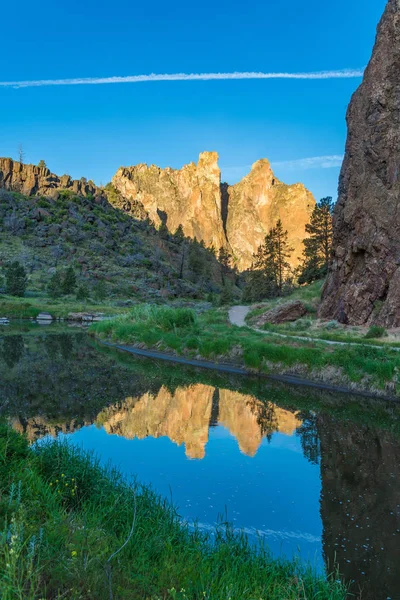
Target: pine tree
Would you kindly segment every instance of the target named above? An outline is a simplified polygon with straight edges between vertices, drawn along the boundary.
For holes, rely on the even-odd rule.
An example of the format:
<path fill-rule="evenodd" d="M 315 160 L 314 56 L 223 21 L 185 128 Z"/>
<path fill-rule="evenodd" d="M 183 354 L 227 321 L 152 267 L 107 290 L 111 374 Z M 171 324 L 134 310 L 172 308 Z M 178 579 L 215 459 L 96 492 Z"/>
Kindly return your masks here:
<path fill-rule="evenodd" d="M 46 168 L 46 164 L 44 160 L 42 159 L 41 159 L 38 164 L 38 167 L 42 168 Z"/>
<path fill-rule="evenodd" d="M 15 296 L 19 297 L 23 297 L 25 293 L 27 285 L 27 275 L 25 270 L 23 266 L 17 261 L 12 262 L 6 270 L 6 293 Z"/>
<path fill-rule="evenodd" d="M 62 292 L 65 294 L 72 294 L 74 291 L 76 287 L 76 276 L 74 270 L 72 266 L 69 266 L 64 275 L 62 282 Z"/>
<path fill-rule="evenodd" d="M 265 238 L 264 244 L 259 247 L 257 251 L 253 256 L 253 263 L 248 276 L 248 289 L 245 289 L 244 298 L 250 300 L 256 300 L 265 297 L 273 297 L 283 295 L 285 288 L 291 280 L 291 266 L 288 261 L 293 250 L 288 243 L 288 232 L 284 231 L 281 220 L 278 220 L 276 226 L 272 228 Z"/>
<path fill-rule="evenodd" d="M 94 289 L 94 294 L 96 299 L 100 301 L 104 301 L 107 295 L 107 290 L 106 285 L 104 280 L 103 279 L 99 281 L 98 282 Z"/>
<path fill-rule="evenodd" d="M 310 236 L 304 240 L 304 260 L 298 280 L 300 284 L 309 283 L 318 279 L 325 277 L 327 272 L 331 255 L 332 241 L 332 218 L 334 205 L 331 197 L 321 198 L 315 207 L 311 216 L 310 223 L 306 225 L 306 231 Z"/>
<path fill-rule="evenodd" d="M 77 300 L 83 301 L 81 300 L 87 300 L 89 296 L 89 291 L 86 285 L 85 284 L 81 284 L 78 288 L 76 296 Z"/>
<path fill-rule="evenodd" d="M 218 261 L 221 267 L 221 276 L 222 284 L 225 285 L 225 281 L 226 275 L 230 272 L 232 263 L 232 256 L 226 248 L 220 247 L 218 254 Z"/>
<path fill-rule="evenodd" d="M 168 228 L 165 222 L 166 221 L 162 221 L 158 230 L 159 234 L 162 239 L 168 239 L 170 235 L 169 232 Z"/>
<path fill-rule="evenodd" d="M 60 273 L 56 271 L 51 278 L 48 284 L 47 290 L 48 290 L 49 295 L 53 298 L 59 298 L 62 294 L 63 293 L 62 286 L 63 282 Z"/>
<path fill-rule="evenodd" d="M 174 241 L 178 244 L 180 245 L 183 242 L 185 238 L 185 236 L 182 224 L 179 224 L 178 227 L 173 235 Z"/>

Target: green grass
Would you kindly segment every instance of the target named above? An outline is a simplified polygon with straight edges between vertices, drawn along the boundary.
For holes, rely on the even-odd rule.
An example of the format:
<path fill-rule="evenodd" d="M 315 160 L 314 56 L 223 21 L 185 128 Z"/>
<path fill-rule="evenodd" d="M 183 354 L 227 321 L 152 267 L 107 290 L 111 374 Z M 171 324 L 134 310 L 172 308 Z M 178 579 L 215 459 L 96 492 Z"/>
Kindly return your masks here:
<path fill-rule="evenodd" d="M 79 301 L 72 297 L 66 297 L 55 300 L 44 295 L 22 298 L 0 295 L 0 317 L 17 318 L 23 319 L 36 318 L 40 312 L 48 312 L 56 318 L 66 318 L 70 312 L 100 312 L 109 315 L 114 315 L 123 313 L 129 310 L 125 307 L 120 307 L 110 301 L 101 302 L 85 301 Z"/>
<path fill-rule="evenodd" d="M 143 344 L 150 348 L 174 352 L 189 357 L 199 357 L 244 365 L 249 368 L 266 372 L 293 373 L 338 384 L 347 384 L 360 390 L 388 391 L 392 395 L 399 392 L 399 386 L 397 380 L 400 369 L 400 353 L 388 348 L 373 348 L 367 345 L 355 346 L 326 346 L 316 341 L 309 342 L 280 338 L 272 335 L 230 325 L 227 321 L 226 310 L 212 310 L 199 315 L 189 309 L 180 309 L 143 305 L 139 305 L 127 314 L 92 325 L 90 331 L 102 339 L 133 344 Z"/>
<path fill-rule="evenodd" d="M 3 574 L 0 580 L 1 600 L 78 599 L 108 600 L 112 598 L 136 600 L 184 599 L 233 600 L 345 600 L 347 589 L 336 579 L 318 575 L 309 567 L 301 567 L 299 560 L 277 560 L 272 558 L 267 548 L 251 546 L 245 536 L 234 533 L 229 526 L 221 524 L 212 536 L 181 523 L 177 511 L 148 488 L 135 483 L 130 486 L 116 469 L 102 467 L 97 459 L 71 446 L 57 442 L 29 447 L 25 439 L 2 424 L 0 428 L 0 567 Z"/>

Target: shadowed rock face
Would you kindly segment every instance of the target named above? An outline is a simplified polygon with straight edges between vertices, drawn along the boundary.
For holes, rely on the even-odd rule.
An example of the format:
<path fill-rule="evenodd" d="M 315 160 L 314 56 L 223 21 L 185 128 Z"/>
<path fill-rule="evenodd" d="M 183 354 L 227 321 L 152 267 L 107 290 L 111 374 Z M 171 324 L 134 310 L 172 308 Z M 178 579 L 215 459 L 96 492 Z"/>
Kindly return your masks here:
<path fill-rule="evenodd" d="M 289 241 L 294 250 L 292 264 L 297 265 L 302 254 L 305 229 L 315 204 L 312 194 L 301 184 L 285 185 L 275 177 L 267 160 L 260 160 L 254 164 L 251 171 L 242 181 L 232 186 L 221 183 L 217 152 L 205 152 L 200 155 L 198 164 L 185 165 L 181 170 L 161 169 L 155 166 L 140 165 L 119 169 L 111 182 L 123 197 L 140 203 L 151 219 L 157 226 L 164 222 L 172 233 L 181 224 L 187 236 L 201 240 L 208 246 L 214 245 L 217 250 L 222 246 L 231 251 L 240 270 L 250 267 L 253 254 L 263 242 L 266 235 L 280 218 L 289 235 Z"/>
<path fill-rule="evenodd" d="M 320 316 L 338 319 L 342 323 L 359 324 L 373 322 L 387 327 L 400 326 L 400 0 L 390 0 L 378 28 L 377 37 L 371 60 L 366 70 L 363 82 L 352 98 L 347 114 L 348 134 L 345 157 L 339 183 L 339 198 L 334 220 L 333 259 L 324 290 Z"/>
<path fill-rule="evenodd" d="M 93 196 L 102 195 L 102 191 L 90 181 L 88 182 L 84 179 L 78 180 L 74 180 L 68 175 L 58 176 L 50 172 L 49 168 L 28 164 L 24 164 L 12 160 L 8 158 L 0 158 L 0 187 L 12 191 L 16 191 L 28 196 L 36 195 L 51 196 L 57 195 L 57 190 L 65 189 L 70 190 L 74 193 L 84 196 L 92 195 Z"/>

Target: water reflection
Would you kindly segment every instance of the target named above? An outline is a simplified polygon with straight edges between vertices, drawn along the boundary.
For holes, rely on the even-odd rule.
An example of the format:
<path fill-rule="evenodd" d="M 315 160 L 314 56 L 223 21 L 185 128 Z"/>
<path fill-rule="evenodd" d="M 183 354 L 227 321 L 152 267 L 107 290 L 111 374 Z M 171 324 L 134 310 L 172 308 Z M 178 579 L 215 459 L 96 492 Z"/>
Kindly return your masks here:
<path fill-rule="evenodd" d="M 102 424 L 107 433 L 122 436 L 128 439 L 149 437 L 157 438 L 165 436 L 178 445 L 185 444 L 186 456 L 193 459 L 200 459 L 204 458 L 209 437 L 209 428 L 221 424 L 237 439 L 240 450 L 248 456 L 254 456 L 259 448 L 263 438 L 269 436 L 276 430 L 291 436 L 302 423 L 293 412 L 281 409 L 272 403 L 264 403 L 251 396 L 225 389 L 220 389 L 200 384 L 190 386 L 170 391 L 163 385 L 157 394 L 147 393 L 138 398 L 128 398 L 123 402 L 104 409 L 95 421 Z"/>
<path fill-rule="evenodd" d="M 65 436 L 119 465 L 126 474 L 134 474 L 164 495 L 172 495 L 184 518 L 199 519 L 203 527 L 210 527 L 226 506 L 229 519 L 252 535 L 259 531 L 265 536 L 275 554 L 301 551 L 302 556 L 322 565 L 323 558 L 329 570 L 338 562 L 341 574 L 349 581 L 356 580 L 353 592 L 364 600 L 400 599 L 400 572 L 397 567 L 400 551 L 400 460 L 399 407 L 315 392 L 247 379 L 237 379 L 140 360 L 98 347 L 84 334 L 63 331 L 59 334 L 47 328 L 46 332 L 6 335 L 0 340 L 0 405 L 15 429 L 26 433 L 32 442 L 46 436 Z"/>

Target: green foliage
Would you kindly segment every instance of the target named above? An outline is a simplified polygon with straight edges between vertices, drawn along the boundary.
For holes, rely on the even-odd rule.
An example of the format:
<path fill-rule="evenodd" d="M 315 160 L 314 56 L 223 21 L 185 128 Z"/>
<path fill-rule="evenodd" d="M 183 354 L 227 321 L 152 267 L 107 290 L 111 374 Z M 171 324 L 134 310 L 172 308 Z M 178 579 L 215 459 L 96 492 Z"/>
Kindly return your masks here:
<path fill-rule="evenodd" d="M 310 223 L 306 225 L 306 231 L 310 236 L 304 240 L 304 260 L 298 280 L 300 284 L 309 283 L 322 278 L 326 276 L 331 254 L 333 228 L 332 223 L 332 217 L 334 205 L 331 197 L 327 197 L 321 199 L 314 208 L 311 218 Z"/>
<path fill-rule="evenodd" d="M 41 168 L 46 168 L 47 166 L 44 160 L 42 159 L 41 159 L 38 164 L 38 167 Z"/>
<path fill-rule="evenodd" d="M 13 261 L 6 269 L 6 293 L 13 296 L 22 297 L 24 296 L 26 289 L 28 280 L 26 272 L 24 268 L 19 261 Z"/>
<path fill-rule="evenodd" d="M 219 302 L 221 306 L 226 305 L 232 303 L 232 297 L 233 299 L 232 290 L 232 286 L 227 282 L 226 282 L 222 289 L 219 299 Z"/>
<path fill-rule="evenodd" d="M 264 298 L 271 298 L 284 295 L 291 286 L 292 278 L 291 267 L 288 261 L 293 251 L 288 242 L 288 232 L 283 230 L 282 221 L 279 219 L 275 227 L 273 227 L 265 238 L 264 244 L 259 247 L 257 251 L 253 256 L 253 263 L 248 275 L 247 284 L 244 295 L 244 301 L 255 301 Z"/>
<path fill-rule="evenodd" d="M 78 288 L 77 292 L 76 297 L 77 300 L 82 301 L 87 300 L 89 296 L 89 292 L 88 288 L 86 284 L 81 284 Z"/>
<path fill-rule="evenodd" d="M 0 425 L 0 568 L 4 575 L 0 580 L 0 595 L 3 600 L 36 600 L 40 598 L 95 598 L 101 600 L 122 596 L 134 600 L 213 599 L 230 597 L 245 600 L 264 598 L 271 600 L 345 600 L 347 589 L 336 579 L 317 576 L 311 568 L 301 567 L 296 560 L 274 559 L 265 547 L 251 545 L 244 535 L 234 533 L 229 525 L 219 525 L 211 535 L 181 523 L 178 512 L 149 488 L 135 483 L 133 488 L 116 469 L 101 466 L 98 459 L 69 444 L 54 441 L 29 448 L 24 438 L 4 425 Z M 110 558 L 120 548 L 118 557 Z"/>
<path fill-rule="evenodd" d="M 103 280 L 98 281 L 94 287 L 93 292 L 94 290 L 94 296 L 96 300 L 103 301 L 106 299 L 107 295 L 107 289 L 106 285 L 105 280 L 101 279 Z"/>
<path fill-rule="evenodd" d="M 382 327 L 374 325 L 369 328 L 369 329 L 365 336 L 366 339 L 372 339 L 376 338 L 376 339 L 380 338 L 385 337 L 388 335 L 386 329 Z"/>
<path fill-rule="evenodd" d="M 47 287 L 47 290 L 51 298 L 55 299 L 61 297 L 63 293 L 63 281 L 59 272 L 57 270 L 51 277 Z"/>
<path fill-rule="evenodd" d="M 66 271 L 63 276 L 62 283 L 62 292 L 65 294 L 72 294 L 74 291 L 76 287 L 76 276 L 73 267 L 70 265 Z"/>

